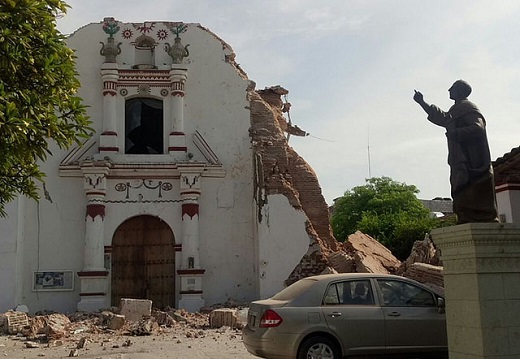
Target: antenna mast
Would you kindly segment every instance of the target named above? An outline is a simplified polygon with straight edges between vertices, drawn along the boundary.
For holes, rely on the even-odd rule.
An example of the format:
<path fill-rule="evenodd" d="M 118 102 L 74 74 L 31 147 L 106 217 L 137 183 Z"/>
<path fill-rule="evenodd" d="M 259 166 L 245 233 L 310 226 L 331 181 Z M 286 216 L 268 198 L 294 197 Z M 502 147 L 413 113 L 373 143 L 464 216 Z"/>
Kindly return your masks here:
<path fill-rule="evenodd" d="M 370 147 L 370 128 L 368 124 L 367 146 L 368 164 L 368 178 L 372 178 L 371 171 L 371 164 Z"/>

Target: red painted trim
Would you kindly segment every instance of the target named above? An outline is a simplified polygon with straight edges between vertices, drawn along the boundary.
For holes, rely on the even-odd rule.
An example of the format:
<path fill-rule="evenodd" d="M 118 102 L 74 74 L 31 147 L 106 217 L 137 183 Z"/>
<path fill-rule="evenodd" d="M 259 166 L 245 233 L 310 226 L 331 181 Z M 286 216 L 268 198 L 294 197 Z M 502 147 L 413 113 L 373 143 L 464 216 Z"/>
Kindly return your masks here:
<path fill-rule="evenodd" d="M 119 152 L 119 148 L 117 147 L 100 147 L 102 146 L 98 147 L 99 152 L 100 151 L 111 152 Z"/>
<path fill-rule="evenodd" d="M 108 271 L 80 271 L 82 272 L 77 272 L 77 275 L 80 277 L 107 277 L 109 273 Z"/>
<path fill-rule="evenodd" d="M 183 294 L 203 294 L 203 291 L 199 290 L 193 290 L 191 291 L 181 291 L 178 293 Z"/>
<path fill-rule="evenodd" d="M 184 97 L 184 92 L 182 91 L 172 91 L 171 95 L 175 97 Z"/>
<path fill-rule="evenodd" d="M 91 293 L 80 293 L 79 295 L 83 297 L 90 296 L 104 296 L 107 294 L 103 292 L 93 292 Z"/>
<path fill-rule="evenodd" d="M 86 194 L 89 195 L 98 195 L 105 196 L 106 194 L 105 192 L 99 191 L 87 191 Z"/>
<path fill-rule="evenodd" d="M 495 192 L 498 193 L 508 191 L 515 191 L 520 190 L 520 184 L 505 184 L 503 185 L 502 185 L 495 187 Z"/>
<path fill-rule="evenodd" d="M 205 273 L 205 269 L 180 269 L 176 272 L 180 275 L 201 275 Z"/>
<path fill-rule="evenodd" d="M 173 147 L 169 147 L 168 150 L 170 152 L 174 152 L 178 151 L 181 152 L 185 152 L 187 151 L 187 147 L 179 146 L 175 146 Z"/>
<path fill-rule="evenodd" d="M 170 132 L 170 135 L 175 136 L 183 136 L 186 134 L 183 132 L 178 131 L 177 131 Z"/>
<path fill-rule="evenodd" d="M 194 216 L 199 214 L 199 204 L 191 203 L 183 203 L 182 206 L 182 216 L 183 218 L 186 213 L 192 220 Z"/>
<path fill-rule="evenodd" d="M 175 244 L 174 247 L 174 251 L 179 252 L 183 251 L 182 250 L 182 244 Z"/>
<path fill-rule="evenodd" d="M 161 70 L 155 69 L 151 70 L 147 69 L 123 69 L 118 71 L 120 72 L 118 73 L 123 74 L 129 76 L 129 75 L 136 76 L 141 74 L 150 76 L 154 76 L 160 75 L 169 77 L 170 71 L 171 70 Z"/>
<path fill-rule="evenodd" d="M 182 190 L 181 195 L 200 195 L 201 193 L 201 191 L 199 190 L 189 190 L 185 191 L 183 191 Z"/>
<path fill-rule="evenodd" d="M 104 220 L 105 216 L 105 205 L 101 204 L 88 204 L 87 207 L 87 213 L 86 217 L 91 217 L 93 220 L 96 216 L 100 215 Z"/>
<path fill-rule="evenodd" d="M 104 96 L 107 95 L 116 96 L 117 94 L 117 92 L 112 90 L 105 90 L 102 92 Z"/>
<path fill-rule="evenodd" d="M 117 136 L 117 132 L 113 131 L 103 131 L 105 132 L 101 133 L 101 135 L 108 136 Z"/>

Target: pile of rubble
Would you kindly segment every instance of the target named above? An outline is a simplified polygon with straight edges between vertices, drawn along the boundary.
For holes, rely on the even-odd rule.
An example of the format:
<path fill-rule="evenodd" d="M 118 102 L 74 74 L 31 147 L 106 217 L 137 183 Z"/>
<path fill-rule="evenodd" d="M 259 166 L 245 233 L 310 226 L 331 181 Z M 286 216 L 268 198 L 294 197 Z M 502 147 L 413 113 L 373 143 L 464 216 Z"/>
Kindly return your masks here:
<path fill-rule="evenodd" d="M 147 300 L 127 299 L 122 299 L 120 306 L 93 313 L 78 312 L 67 315 L 59 313 L 38 313 L 33 316 L 21 311 L 10 311 L 0 314 L 0 334 L 8 335 L 14 340 L 23 341 L 26 348 L 45 348 L 63 346 L 71 347 L 69 357 L 78 356 L 80 350 L 84 348 L 90 343 L 117 348 L 133 345 L 132 336 L 143 336 L 173 333 L 179 342 L 183 338 L 197 338 L 205 336 L 207 329 L 218 328 L 236 335 L 242 328 L 244 324 L 243 308 L 205 308 L 205 312 L 190 313 L 186 311 L 168 308 L 162 311 L 151 308 L 151 301 Z"/>
<path fill-rule="evenodd" d="M 351 272 L 370 273 L 393 274 L 404 276 L 415 280 L 431 287 L 439 291 L 443 292 L 443 269 L 439 251 L 438 251 L 428 235 L 423 240 L 415 242 L 410 255 L 405 261 L 401 262 L 385 247 L 375 239 L 359 231 L 349 236 L 347 241 L 343 245 L 343 249 L 329 254 L 327 258 L 328 266 L 323 273 L 347 273 Z"/>

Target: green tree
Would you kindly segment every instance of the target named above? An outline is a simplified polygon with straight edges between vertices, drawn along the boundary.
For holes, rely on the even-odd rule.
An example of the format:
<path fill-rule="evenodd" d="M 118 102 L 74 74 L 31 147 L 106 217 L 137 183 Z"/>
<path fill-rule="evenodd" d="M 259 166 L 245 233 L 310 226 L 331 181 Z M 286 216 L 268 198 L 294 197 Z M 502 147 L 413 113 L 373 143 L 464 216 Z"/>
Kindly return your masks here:
<path fill-rule="evenodd" d="M 425 234 L 437 226 L 436 221 L 429 216 L 429 211 L 416 196 L 419 191 L 415 186 L 397 182 L 387 177 L 366 179 L 366 185 L 356 187 L 346 192 L 344 196 L 335 201 L 333 214 L 331 220 L 332 227 L 337 240 L 346 240 L 348 236 L 358 230 L 375 238 L 389 249 L 397 258 L 402 260 L 408 257 L 414 241 L 423 239 Z"/>
<path fill-rule="evenodd" d="M 91 133 L 85 107 L 76 93 L 80 85 L 77 77 L 73 51 L 67 47 L 64 36 L 56 29 L 56 15 L 66 12 L 68 5 L 60 0 L 0 0 L 0 196 L 0 216 L 5 216 L 5 204 L 21 194 L 35 199 L 39 198 L 36 181 L 43 182 L 44 175 L 38 164 L 51 154 L 49 147 L 51 139 L 60 148 L 64 149 L 87 138 Z"/>

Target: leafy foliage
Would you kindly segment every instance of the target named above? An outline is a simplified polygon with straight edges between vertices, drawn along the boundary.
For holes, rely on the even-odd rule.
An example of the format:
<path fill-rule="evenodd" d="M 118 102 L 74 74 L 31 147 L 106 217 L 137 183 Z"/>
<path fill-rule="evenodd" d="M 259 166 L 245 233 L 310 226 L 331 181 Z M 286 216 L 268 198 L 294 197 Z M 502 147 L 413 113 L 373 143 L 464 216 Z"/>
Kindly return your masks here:
<path fill-rule="evenodd" d="M 356 187 L 348 191 L 335 202 L 331 222 L 334 233 L 338 240 L 346 240 L 348 236 L 358 230 L 373 237 L 390 249 L 395 256 L 401 260 L 405 259 L 409 254 L 414 241 L 423 239 L 425 234 L 438 225 L 435 219 L 429 218 L 429 210 L 417 199 L 416 195 L 419 191 L 415 186 L 397 182 L 387 177 L 367 179 L 366 185 Z"/>
<path fill-rule="evenodd" d="M 5 216 L 5 204 L 14 199 L 17 194 L 23 194 L 35 199 L 39 198 L 36 181 L 43 181 L 44 175 L 38 165 L 38 161 L 43 161 L 50 154 L 49 141 L 51 138 L 59 148 L 67 148 L 74 143 L 79 143 L 90 135 L 91 131 L 85 107 L 77 94 L 79 86 L 73 52 L 64 42 L 65 37 L 57 31 L 55 20 L 57 14 L 66 12 L 68 5 L 60 0 L 0 0 L 0 95 L 0 183 L 0 216 Z"/>

